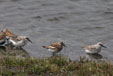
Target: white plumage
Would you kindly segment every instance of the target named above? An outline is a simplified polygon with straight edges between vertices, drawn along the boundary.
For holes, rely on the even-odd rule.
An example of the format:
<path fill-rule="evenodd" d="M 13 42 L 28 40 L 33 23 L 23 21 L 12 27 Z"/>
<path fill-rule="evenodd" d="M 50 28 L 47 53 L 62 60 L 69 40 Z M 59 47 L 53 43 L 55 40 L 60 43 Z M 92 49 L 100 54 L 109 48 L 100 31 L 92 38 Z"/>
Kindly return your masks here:
<path fill-rule="evenodd" d="M 99 53 L 101 52 L 101 48 L 104 47 L 105 48 L 107 47 L 103 45 L 102 42 L 98 42 L 97 44 L 86 46 L 83 47 L 86 53 L 94 54 Z"/>
<path fill-rule="evenodd" d="M 24 46 L 29 42 L 27 41 L 32 42 L 27 36 L 18 36 L 16 37 L 11 37 L 9 40 L 10 43 L 15 47 L 20 47 L 20 48 Z"/>

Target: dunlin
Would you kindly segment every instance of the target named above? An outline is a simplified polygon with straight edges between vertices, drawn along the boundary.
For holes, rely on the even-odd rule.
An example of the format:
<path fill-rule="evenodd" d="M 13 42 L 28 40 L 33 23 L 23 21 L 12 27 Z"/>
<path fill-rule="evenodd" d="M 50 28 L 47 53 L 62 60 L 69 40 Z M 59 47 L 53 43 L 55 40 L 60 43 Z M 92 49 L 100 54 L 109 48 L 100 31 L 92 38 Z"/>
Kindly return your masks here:
<path fill-rule="evenodd" d="M 10 37 L 9 41 L 12 45 L 13 46 L 18 48 L 22 48 L 24 46 L 28 43 L 28 41 L 32 43 L 32 41 L 26 36 L 18 36 L 16 37 Z"/>
<path fill-rule="evenodd" d="M 65 44 L 61 41 L 62 42 L 57 42 L 52 44 L 48 46 L 42 46 L 42 47 L 47 49 L 52 52 L 53 57 L 56 53 L 57 53 L 61 51 L 63 48 L 64 46 L 65 48 Z"/>
<path fill-rule="evenodd" d="M 10 31 L 9 32 L 8 28 L 5 28 L 1 31 L 4 32 L 7 36 L 12 37 L 16 37 L 18 35 L 16 35 Z"/>
<path fill-rule="evenodd" d="M 84 48 L 86 53 L 92 54 L 96 54 L 100 53 L 102 47 L 106 48 L 107 47 L 103 45 L 102 42 L 98 42 L 97 44 L 87 46 L 81 47 Z"/>

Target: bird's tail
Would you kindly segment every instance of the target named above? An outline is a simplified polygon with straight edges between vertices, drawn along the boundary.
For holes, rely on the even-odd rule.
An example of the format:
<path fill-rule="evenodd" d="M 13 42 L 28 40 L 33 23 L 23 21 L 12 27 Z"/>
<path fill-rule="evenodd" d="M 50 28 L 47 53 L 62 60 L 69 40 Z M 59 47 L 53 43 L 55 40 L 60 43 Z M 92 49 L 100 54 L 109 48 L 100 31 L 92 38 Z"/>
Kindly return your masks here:
<path fill-rule="evenodd" d="M 81 46 L 81 48 L 85 48 L 85 46 Z"/>
<path fill-rule="evenodd" d="M 47 49 L 47 47 L 46 46 L 42 46 L 42 47 Z"/>

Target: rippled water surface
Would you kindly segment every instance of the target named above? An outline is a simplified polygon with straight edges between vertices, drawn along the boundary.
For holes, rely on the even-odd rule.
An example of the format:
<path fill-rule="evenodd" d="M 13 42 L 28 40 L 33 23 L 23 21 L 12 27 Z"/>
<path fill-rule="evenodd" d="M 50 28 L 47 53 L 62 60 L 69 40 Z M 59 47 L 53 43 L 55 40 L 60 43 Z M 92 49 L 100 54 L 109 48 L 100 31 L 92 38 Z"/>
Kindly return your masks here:
<path fill-rule="evenodd" d="M 78 56 L 84 56 L 86 55 L 84 51 L 81 47 L 81 46 L 93 44 L 97 43 L 99 41 L 103 42 L 108 48 L 105 49 L 103 48 L 100 54 L 102 55 L 103 59 L 108 59 L 113 60 L 113 0 L 0 0 L 0 27 L 1 31 L 4 27 L 7 27 L 13 32 L 18 35 L 26 35 L 30 37 L 30 38 L 33 42 L 33 44 L 29 44 L 23 48 L 33 56 L 38 57 L 48 57 L 52 54 L 43 48 L 41 46 L 50 44 L 57 41 L 64 41 L 68 48 L 64 48 L 61 54 L 65 55 L 71 58 L 72 59 L 76 59 L 80 57 Z"/>

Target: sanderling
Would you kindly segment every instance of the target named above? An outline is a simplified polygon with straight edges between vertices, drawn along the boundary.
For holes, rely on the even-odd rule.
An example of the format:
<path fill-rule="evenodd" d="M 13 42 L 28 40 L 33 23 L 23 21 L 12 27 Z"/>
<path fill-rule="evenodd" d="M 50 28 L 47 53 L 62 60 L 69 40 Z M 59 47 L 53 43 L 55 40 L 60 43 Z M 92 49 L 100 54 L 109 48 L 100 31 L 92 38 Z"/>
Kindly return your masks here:
<path fill-rule="evenodd" d="M 56 53 L 57 53 L 61 51 L 63 48 L 63 46 L 66 47 L 64 43 L 61 41 L 62 42 L 57 42 L 52 44 L 48 46 L 42 46 L 42 47 L 47 49 L 52 52 L 53 57 Z"/>
<path fill-rule="evenodd" d="M 86 53 L 92 54 L 96 54 L 100 53 L 101 49 L 101 47 L 102 47 L 106 48 L 107 47 L 103 45 L 102 42 L 98 42 L 97 44 L 87 46 L 81 47 L 84 48 Z"/>
<path fill-rule="evenodd" d="M 32 43 L 32 41 L 26 36 L 19 36 L 15 37 L 10 37 L 9 42 L 10 44 L 11 42 L 11 45 L 18 48 L 22 48 L 24 46 L 28 43 L 28 41 Z"/>

